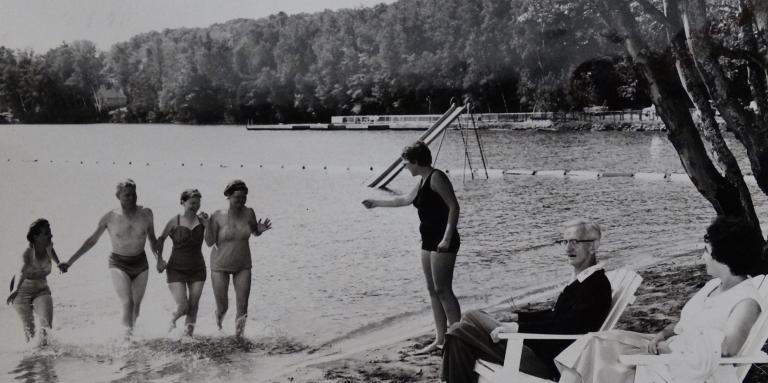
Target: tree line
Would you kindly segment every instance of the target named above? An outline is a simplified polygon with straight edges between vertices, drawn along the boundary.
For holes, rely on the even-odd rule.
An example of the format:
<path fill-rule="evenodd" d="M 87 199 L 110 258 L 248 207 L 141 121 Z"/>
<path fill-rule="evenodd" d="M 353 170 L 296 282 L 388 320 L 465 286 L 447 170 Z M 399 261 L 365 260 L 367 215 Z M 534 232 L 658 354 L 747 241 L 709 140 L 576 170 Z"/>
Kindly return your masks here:
<path fill-rule="evenodd" d="M 442 113 L 451 98 L 472 102 L 478 112 L 567 111 L 600 104 L 614 109 L 650 106 L 646 83 L 627 53 L 605 37 L 605 27 L 590 1 L 549 0 L 401 0 L 392 4 L 288 16 L 282 12 L 259 20 L 237 19 L 203 28 L 182 28 L 139 34 L 100 53 L 90 41 L 73 41 L 42 54 L 0 48 L 0 112 L 6 110 L 23 122 L 94 122 L 98 121 L 216 123 L 328 122 L 331 115 L 368 114 L 411 114 Z M 97 90 L 104 87 L 120 89 L 128 99 L 125 109 L 110 113 L 98 104 Z"/>

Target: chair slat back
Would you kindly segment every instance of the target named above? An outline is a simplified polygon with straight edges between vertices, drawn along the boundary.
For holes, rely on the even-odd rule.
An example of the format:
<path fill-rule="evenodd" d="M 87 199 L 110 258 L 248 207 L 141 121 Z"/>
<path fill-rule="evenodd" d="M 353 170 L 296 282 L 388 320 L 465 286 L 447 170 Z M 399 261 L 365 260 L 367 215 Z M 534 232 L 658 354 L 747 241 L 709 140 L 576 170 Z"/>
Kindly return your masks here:
<path fill-rule="evenodd" d="M 751 278 L 749 282 L 753 283 L 758 290 L 761 298 L 762 311 L 752 328 L 739 354 L 742 355 L 753 355 L 759 352 L 768 339 L 768 278 L 764 275 L 759 275 Z M 737 373 L 738 381 L 743 381 L 748 372 L 751 365 L 741 365 L 737 367 Z"/>
<path fill-rule="evenodd" d="M 609 280 L 612 288 L 612 299 L 611 308 L 607 317 L 599 331 L 605 331 L 613 329 L 622 314 L 628 305 L 634 302 L 635 298 L 635 293 L 643 279 L 634 271 L 626 269 L 619 269 L 605 273 Z"/>

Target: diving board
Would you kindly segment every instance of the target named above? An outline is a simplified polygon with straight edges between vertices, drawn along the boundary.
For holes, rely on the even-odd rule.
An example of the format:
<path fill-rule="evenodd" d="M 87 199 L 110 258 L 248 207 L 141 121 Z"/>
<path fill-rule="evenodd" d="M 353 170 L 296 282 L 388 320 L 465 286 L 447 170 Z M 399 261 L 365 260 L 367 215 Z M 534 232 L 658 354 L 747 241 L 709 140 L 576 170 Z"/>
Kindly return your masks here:
<path fill-rule="evenodd" d="M 466 105 L 460 106 L 452 104 L 450 108 L 425 132 L 417 139 L 428 145 L 433 141 L 466 109 Z M 398 157 L 387 169 L 373 180 L 367 187 L 385 188 L 402 170 L 405 164 L 402 158 Z"/>

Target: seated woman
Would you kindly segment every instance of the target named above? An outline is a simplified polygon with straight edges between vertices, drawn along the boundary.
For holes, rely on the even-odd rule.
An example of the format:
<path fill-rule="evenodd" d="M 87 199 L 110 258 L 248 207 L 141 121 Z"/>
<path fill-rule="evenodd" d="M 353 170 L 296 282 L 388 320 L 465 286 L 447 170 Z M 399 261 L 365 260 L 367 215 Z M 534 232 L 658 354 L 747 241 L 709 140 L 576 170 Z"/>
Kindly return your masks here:
<path fill-rule="evenodd" d="M 561 372 L 560 382 L 633 382 L 635 373 L 634 367 L 618 363 L 618 356 L 625 354 L 685 354 L 684 358 L 672 366 L 660 365 L 654 368 L 655 382 L 713 382 L 734 381 L 727 378 L 736 371 L 718 367 L 717 360 L 720 356 L 732 356 L 738 354 L 762 309 L 758 289 L 746 280 L 753 270 L 759 270 L 763 243 L 761 233 L 751 225 L 733 218 L 717 217 L 709 227 L 704 238 L 705 246 L 702 258 L 708 274 L 714 277 L 684 305 L 678 324 L 671 324 L 655 335 L 616 330 L 584 336 L 566 349 L 556 357 L 555 361 Z"/>

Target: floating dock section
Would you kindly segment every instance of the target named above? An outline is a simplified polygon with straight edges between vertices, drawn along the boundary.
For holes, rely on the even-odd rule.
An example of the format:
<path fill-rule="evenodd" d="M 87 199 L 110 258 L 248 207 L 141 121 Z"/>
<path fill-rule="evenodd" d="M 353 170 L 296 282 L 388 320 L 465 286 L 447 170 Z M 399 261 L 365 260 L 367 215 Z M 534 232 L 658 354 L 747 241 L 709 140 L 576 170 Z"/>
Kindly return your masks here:
<path fill-rule="evenodd" d="M 466 110 L 466 105 L 458 107 L 453 103 L 450 108 L 429 128 L 417 139 L 429 145 L 435 139 L 457 118 Z M 401 157 L 398 157 L 388 168 L 371 182 L 367 187 L 385 188 L 402 170 L 405 164 Z"/>

